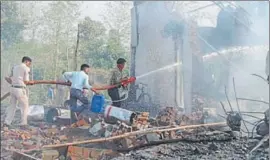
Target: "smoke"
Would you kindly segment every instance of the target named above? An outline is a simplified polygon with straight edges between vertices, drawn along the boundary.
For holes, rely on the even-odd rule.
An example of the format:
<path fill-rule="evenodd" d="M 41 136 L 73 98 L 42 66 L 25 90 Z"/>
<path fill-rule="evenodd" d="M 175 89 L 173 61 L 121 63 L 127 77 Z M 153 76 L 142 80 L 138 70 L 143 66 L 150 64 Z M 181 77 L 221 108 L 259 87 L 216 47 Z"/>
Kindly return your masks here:
<path fill-rule="evenodd" d="M 212 2 L 202 2 L 194 3 L 190 10 L 186 9 L 191 3 L 182 5 L 185 9 L 181 10 L 181 7 L 175 7 L 177 3 L 163 2 L 158 1 L 154 2 L 145 2 L 137 6 L 138 10 L 139 38 L 136 55 L 136 76 L 142 75 L 176 63 L 176 55 L 180 54 L 180 63 L 189 54 L 198 59 L 191 62 L 197 64 L 189 65 L 181 65 L 181 67 L 175 68 L 176 72 L 170 70 L 164 70 L 150 74 L 136 81 L 148 84 L 148 91 L 151 95 L 154 102 L 159 104 L 177 107 L 184 105 L 184 100 L 187 95 L 194 94 L 194 86 L 199 86 L 204 92 L 204 96 L 219 101 L 224 101 L 224 86 L 227 86 L 230 99 L 235 102 L 234 94 L 232 84 L 232 78 L 235 78 L 237 93 L 239 97 L 259 99 L 267 101 L 269 96 L 266 83 L 256 77 L 251 75 L 255 73 L 265 77 L 265 59 L 269 46 L 261 46 L 268 44 L 269 40 L 268 34 L 269 32 L 269 6 L 262 8 L 263 16 L 252 10 L 244 11 L 245 7 L 241 6 L 237 3 L 227 2 L 220 3 L 203 8 L 204 6 L 211 5 Z M 219 25 L 208 27 L 207 34 L 199 35 L 204 32 L 198 32 L 202 26 L 197 26 L 197 30 L 190 31 L 191 26 L 185 24 L 187 27 L 182 37 L 178 39 L 173 36 L 163 36 L 164 27 L 172 21 L 180 23 L 189 22 L 195 17 L 198 23 L 202 24 L 202 18 L 211 21 L 218 18 L 218 14 L 222 9 L 228 20 L 221 19 L 222 26 L 230 26 L 226 28 L 217 28 Z M 247 106 L 263 106 L 263 104 L 254 105 L 254 103 L 248 102 L 240 102 L 243 106 L 244 110 L 252 110 Z M 193 90 L 187 91 L 184 86 L 194 80 L 197 81 L 193 85 Z M 184 78 L 184 72 L 190 72 L 193 70 L 192 79 L 188 80 Z M 182 44 L 187 38 L 191 47 L 187 49 L 187 44 Z M 231 6 L 231 11 L 226 10 L 226 6 Z M 175 78 L 177 72 L 181 74 Z M 219 103 L 216 107 L 220 107 Z M 204 81 L 208 79 L 207 83 Z"/>

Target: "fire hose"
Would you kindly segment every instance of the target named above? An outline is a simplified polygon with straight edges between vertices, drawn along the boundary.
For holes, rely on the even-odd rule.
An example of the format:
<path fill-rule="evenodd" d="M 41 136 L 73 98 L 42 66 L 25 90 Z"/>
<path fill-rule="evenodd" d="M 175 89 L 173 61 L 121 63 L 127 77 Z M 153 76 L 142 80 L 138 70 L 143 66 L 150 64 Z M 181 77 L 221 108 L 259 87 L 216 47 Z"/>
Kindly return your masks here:
<path fill-rule="evenodd" d="M 119 87 L 120 86 L 127 87 L 128 85 L 129 84 L 135 81 L 136 79 L 136 77 L 129 77 L 129 78 L 122 80 L 117 84 L 113 85 L 109 85 L 101 87 L 92 88 L 91 90 L 96 93 L 96 91 L 101 90 L 106 90 Z M 29 81 L 30 83 L 26 85 L 32 84 L 30 85 L 43 84 L 53 84 L 62 85 L 71 86 L 71 83 L 69 82 L 58 81 L 48 80 L 36 80 L 32 81 Z M 1 101 L 8 97 L 10 94 L 11 93 L 6 93 L 2 98 L 1 96 Z M 6 77 L 5 79 L 10 85 L 11 83 L 11 79 Z"/>

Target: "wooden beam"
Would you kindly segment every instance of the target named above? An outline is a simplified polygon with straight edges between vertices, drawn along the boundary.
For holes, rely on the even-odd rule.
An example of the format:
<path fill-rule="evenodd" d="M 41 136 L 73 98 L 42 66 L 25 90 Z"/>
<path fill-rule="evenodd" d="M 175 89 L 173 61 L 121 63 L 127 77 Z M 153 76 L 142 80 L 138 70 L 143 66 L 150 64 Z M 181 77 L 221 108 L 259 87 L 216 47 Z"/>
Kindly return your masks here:
<path fill-rule="evenodd" d="M 150 133 L 159 133 L 163 132 L 179 130 L 184 129 L 188 129 L 202 127 L 219 126 L 227 126 L 225 122 L 221 122 L 223 123 L 215 123 L 203 124 L 195 125 L 181 126 L 177 126 L 177 127 L 161 129 L 151 128 L 145 130 L 139 131 L 131 132 L 116 136 L 106 138 L 94 139 L 93 139 L 82 141 L 70 143 L 61 144 L 51 145 L 46 145 L 42 147 L 44 148 L 51 148 L 67 146 L 83 144 L 92 143 L 99 143 L 114 140 L 123 138 L 127 137 L 132 136 L 142 135 Z"/>

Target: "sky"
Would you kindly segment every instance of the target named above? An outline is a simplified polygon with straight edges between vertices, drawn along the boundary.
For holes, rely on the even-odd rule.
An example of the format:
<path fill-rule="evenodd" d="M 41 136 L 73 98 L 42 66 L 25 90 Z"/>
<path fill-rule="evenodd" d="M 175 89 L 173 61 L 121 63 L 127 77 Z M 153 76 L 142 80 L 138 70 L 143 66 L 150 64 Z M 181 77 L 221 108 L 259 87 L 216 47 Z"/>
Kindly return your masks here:
<path fill-rule="evenodd" d="M 102 21 L 102 17 L 100 16 L 102 13 L 106 8 L 105 3 L 106 5 L 107 1 L 83 1 L 83 4 L 81 10 L 82 10 L 81 14 L 81 18 L 82 17 L 88 16 L 92 18 L 90 19 Z"/>
<path fill-rule="evenodd" d="M 102 21 L 102 17 L 100 15 L 104 12 L 102 11 L 106 10 L 106 6 L 104 5 L 109 1 L 85 1 L 81 2 L 83 3 L 81 10 L 81 17 L 83 17 L 88 16 L 92 18 L 90 19 Z M 215 18 L 213 19 L 215 19 L 219 10 L 218 7 L 208 7 L 210 8 L 203 9 L 199 12 L 209 12 L 207 13 Z M 216 24 L 212 21 L 208 19 L 202 19 L 197 23 L 201 26 L 215 26 Z M 203 6 L 207 5 L 208 4 L 212 2 L 200 2 L 200 5 Z M 197 6 L 195 7 L 199 7 L 201 6 Z"/>
<path fill-rule="evenodd" d="M 110 2 L 108 1 L 81 1 L 82 4 L 80 10 L 81 10 L 81 14 L 80 18 L 82 18 L 82 19 L 86 16 L 88 16 L 92 18 L 90 19 L 101 21 L 103 20 L 101 15 L 102 15 L 105 10 L 106 12 L 106 3 Z M 217 7 L 210 7 L 200 10 L 199 12 L 206 14 L 208 14 L 208 18 L 212 16 L 213 16 L 214 20 L 216 18 L 218 10 Z M 202 26 L 210 26 L 214 25 L 212 20 L 206 19 L 202 19 L 197 23 Z M 43 3 L 39 3 L 39 7 L 37 7 L 37 10 L 39 10 L 45 6 L 42 5 L 46 5 L 52 1 L 40 1 Z M 205 2 L 199 2 L 198 5 L 195 6 L 195 8 L 202 6 L 204 6 L 212 2 L 203 1 Z"/>

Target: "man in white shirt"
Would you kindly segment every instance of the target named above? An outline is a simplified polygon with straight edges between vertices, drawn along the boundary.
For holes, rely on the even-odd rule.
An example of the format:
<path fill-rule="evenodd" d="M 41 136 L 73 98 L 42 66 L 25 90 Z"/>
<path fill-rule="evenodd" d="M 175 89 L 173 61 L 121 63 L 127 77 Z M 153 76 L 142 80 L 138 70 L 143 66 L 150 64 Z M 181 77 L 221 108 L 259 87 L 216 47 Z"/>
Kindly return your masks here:
<path fill-rule="evenodd" d="M 71 110 L 71 123 L 72 123 L 76 122 L 75 113 L 74 115 L 75 112 L 79 114 L 88 109 L 90 105 L 89 102 L 88 98 L 83 94 L 83 90 L 84 88 L 89 89 L 93 88 L 91 87 L 93 86 L 89 85 L 89 79 L 88 74 L 90 69 L 89 65 L 85 64 L 81 65 L 81 71 L 67 72 L 66 72 L 63 74 L 64 78 L 66 81 L 70 81 L 72 83 L 70 91 L 70 105 L 69 103 Z M 77 106 L 77 100 L 81 100 L 79 101 L 83 104 L 81 106 Z"/>
<path fill-rule="evenodd" d="M 11 83 L 10 94 L 10 101 L 11 105 L 6 109 L 7 114 L 5 120 L 5 125 L 7 126 L 11 125 L 12 122 L 14 118 L 17 102 L 21 110 L 21 126 L 26 126 L 27 124 L 27 118 L 29 106 L 28 95 L 26 88 L 26 85 L 33 85 L 33 81 L 30 81 L 29 78 L 30 67 L 32 62 L 31 58 L 25 56 L 25 57 L 22 58 L 22 63 L 13 67 L 10 75 L 8 79 Z"/>

